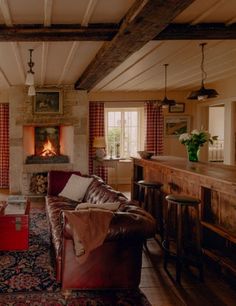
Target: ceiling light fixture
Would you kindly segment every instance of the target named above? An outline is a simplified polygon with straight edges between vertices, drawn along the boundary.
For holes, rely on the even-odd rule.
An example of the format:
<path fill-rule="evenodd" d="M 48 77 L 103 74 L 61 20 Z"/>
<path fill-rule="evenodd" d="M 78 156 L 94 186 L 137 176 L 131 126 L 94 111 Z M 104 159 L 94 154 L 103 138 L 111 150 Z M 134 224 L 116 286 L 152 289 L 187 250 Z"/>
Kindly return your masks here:
<path fill-rule="evenodd" d="M 188 99 L 197 100 L 203 100 L 217 97 L 218 95 L 217 91 L 214 89 L 206 89 L 204 86 L 204 81 L 206 80 L 207 76 L 207 74 L 204 69 L 204 48 L 206 44 L 207 43 L 202 43 L 200 44 L 202 52 L 201 70 L 202 76 L 201 87 L 199 90 L 193 91 L 192 91 L 188 97 Z"/>
<path fill-rule="evenodd" d="M 25 83 L 25 85 L 27 85 L 29 86 L 28 93 L 29 96 L 33 96 L 35 95 L 34 78 L 34 70 L 33 72 L 34 62 L 32 61 L 32 57 L 33 49 L 29 49 L 30 55 L 30 59 L 28 63 L 29 69 L 27 72 Z"/>
<path fill-rule="evenodd" d="M 166 94 L 167 90 L 167 70 L 168 64 L 164 64 L 165 70 L 165 94 L 164 98 L 161 102 L 161 106 L 164 108 L 169 108 L 167 107 L 172 106 L 176 104 L 176 101 L 175 100 L 171 100 L 167 98 L 167 92 Z"/>

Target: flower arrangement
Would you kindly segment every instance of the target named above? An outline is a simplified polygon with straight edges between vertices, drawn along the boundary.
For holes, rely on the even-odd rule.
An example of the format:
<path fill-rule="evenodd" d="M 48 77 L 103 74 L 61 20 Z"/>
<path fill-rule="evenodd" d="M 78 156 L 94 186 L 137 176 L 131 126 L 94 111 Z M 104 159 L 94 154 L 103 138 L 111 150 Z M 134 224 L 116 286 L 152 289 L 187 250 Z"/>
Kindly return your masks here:
<path fill-rule="evenodd" d="M 208 142 L 212 144 L 213 144 L 214 140 L 217 140 L 217 136 L 213 136 L 213 138 L 208 131 L 201 129 L 199 130 L 195 129 L 190 133 L 184 133 L 180 135 L 179 140 L 180 142 L 186 146 L 188 152 L 188 156 L 190 161 L 198 161 L 198 155 L 200 147 L 204 145 L 204 143 Z"/>

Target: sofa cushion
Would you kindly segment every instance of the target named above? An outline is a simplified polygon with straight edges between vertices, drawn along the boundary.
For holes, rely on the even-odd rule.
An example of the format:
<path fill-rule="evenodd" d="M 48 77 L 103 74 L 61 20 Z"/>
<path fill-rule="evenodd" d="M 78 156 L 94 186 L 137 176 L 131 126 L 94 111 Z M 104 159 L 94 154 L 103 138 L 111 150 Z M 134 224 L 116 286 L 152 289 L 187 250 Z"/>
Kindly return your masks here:
<path fill-rule="evenodd" d="M 74 201 L 82 201 L 87 190 L 89 186 L 93 180 L 93 178 L 84 177 L 72 174 L 62 191 L 59 194 L 59 196 L 62 196 L 70 199 Z"/>
<path fill-rule="evenodd" d="M 48 189 L 47 194 L 49 195 L 56 196 L 62 191 L 72 174 L 79 175 L 81 175 L 82 174 L 78 171 L 59 171 L 53 170 L 48 172 Z"/>
<path fill-rule="evenodd" d="M 95 179 L 90 185 L 87 190 L 87 191 L 83 200 L 83 202 L 87 202 L 93 204 L 100 204 L 108 202 L 112 202 L 127 203 L 127 198 L 121 192 L 117 191 L 116 191 L 110 186 Z"/>
<path fill-rule="evenodd" d="M 67 210 L 74 210 L 78 202 L 76 202 L 69 200 L 69 199 L 57 196 L 52 196 L 48 195 L 46 198 L 46 209 L 50 226 L 51 229 L 52 241 L 54 245 L 56 256 L 60 255 L 62 239 L 63 234 L 62 236 L 63 225 L 61 221 L 61 212 Z"/>

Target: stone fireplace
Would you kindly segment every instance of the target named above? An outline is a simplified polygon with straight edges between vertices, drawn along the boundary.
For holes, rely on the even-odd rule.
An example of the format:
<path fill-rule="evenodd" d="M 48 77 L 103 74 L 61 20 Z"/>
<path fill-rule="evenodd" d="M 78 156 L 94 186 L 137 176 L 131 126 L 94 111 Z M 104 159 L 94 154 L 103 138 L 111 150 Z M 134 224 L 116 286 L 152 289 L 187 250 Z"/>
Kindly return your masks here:
<path fill-rule="evenodd" d="M 41 178 L 41 174 L 44 174 L 51 170 L 78 170 L 84 173 L 88 173 L 88 107 L 89 103 L 86 91 L 77 91 L 73 90 L 72 86 L 65 86 L 62 88 L 63 96 L 63 114 L 33 114 L 33 98 L 28 96 L 26 88 L 22 87 L 14 86 L 10 90 L 9 100 L 10 108 L 10 193 L 15 194 L 19 193 L 31 195 L 33 190 L 31 185 L 37 175 Z"/>

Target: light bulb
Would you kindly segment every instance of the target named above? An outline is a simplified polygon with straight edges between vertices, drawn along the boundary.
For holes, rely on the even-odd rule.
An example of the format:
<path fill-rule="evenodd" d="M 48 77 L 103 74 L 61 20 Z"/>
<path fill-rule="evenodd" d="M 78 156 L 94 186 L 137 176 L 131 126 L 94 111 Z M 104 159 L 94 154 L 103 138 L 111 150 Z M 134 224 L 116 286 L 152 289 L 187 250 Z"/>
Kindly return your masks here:
<path fill-rule="evenodd" d="M 27 72 L 26 78 L 25 85 L 30 85 L 28 86 L 34 85 L 34 74 L 30 73 L 32 72 Z"/>
<path fill-rule="evenodd" d="M 28 94 L 30 96 L 35 96 L 36 92 L 35 93 L 35 88 L 32 84 L 30 87 L 29 85 Z"/>

